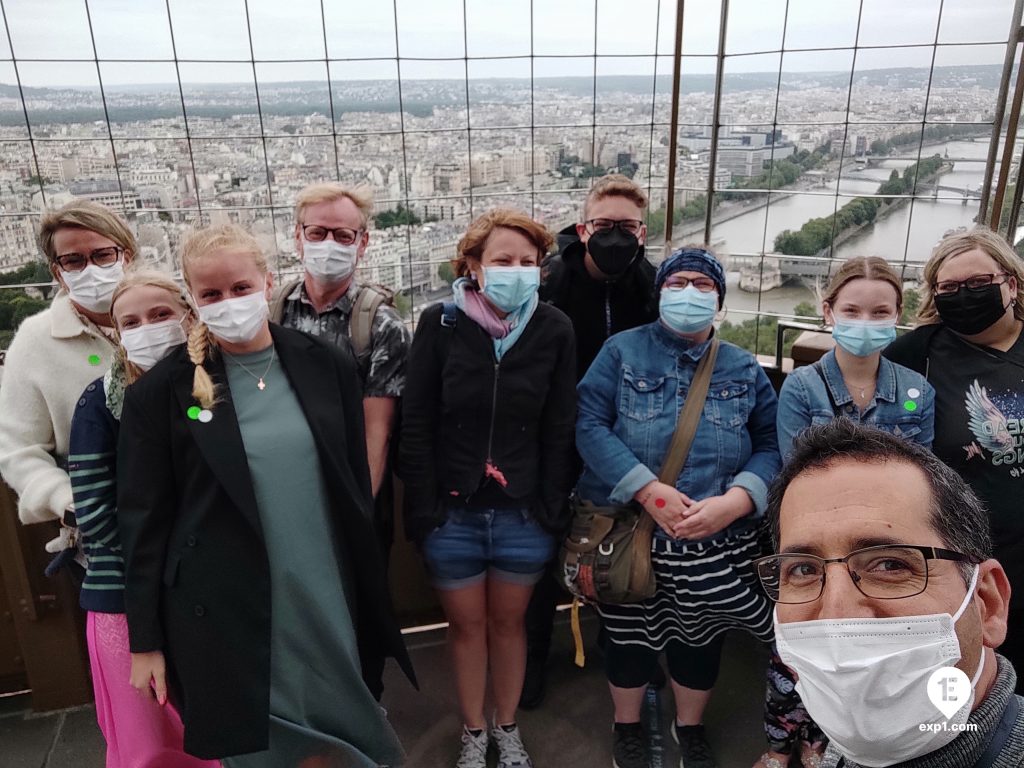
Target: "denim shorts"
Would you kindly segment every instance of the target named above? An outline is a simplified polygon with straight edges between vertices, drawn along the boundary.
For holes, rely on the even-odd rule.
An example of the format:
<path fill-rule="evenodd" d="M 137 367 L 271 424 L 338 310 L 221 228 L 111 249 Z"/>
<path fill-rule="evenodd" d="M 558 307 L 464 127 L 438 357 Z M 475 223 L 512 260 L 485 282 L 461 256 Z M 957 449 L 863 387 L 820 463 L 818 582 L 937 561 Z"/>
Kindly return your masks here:
<path fill-rule="evenodd" d="M 544 530 L 525 509 L 448 508 L 446 522 L 428 535 L 421 549 L 434 586 L 441 590 L 454 590 L 481 582 L 488 576 L 501 581 L 529 586 L 538 581 L 555 552 L 556 538 Z"/>

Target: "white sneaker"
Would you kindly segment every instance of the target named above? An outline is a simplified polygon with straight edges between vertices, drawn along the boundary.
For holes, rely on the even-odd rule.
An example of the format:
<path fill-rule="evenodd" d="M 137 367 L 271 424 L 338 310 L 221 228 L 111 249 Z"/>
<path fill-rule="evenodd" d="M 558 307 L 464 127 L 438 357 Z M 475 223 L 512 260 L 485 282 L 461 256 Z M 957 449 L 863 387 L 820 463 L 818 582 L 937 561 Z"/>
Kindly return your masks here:
<path fill-rule="evenodd" d="M 486 758 L 489 740 L 486 730 L 482 730 L 479 735 L 473 734 L 465 725 L 461 737 L 462 745 L 460 755 L 454 768 L 486 768 Z"/>
<path fill-rule="evenodd" d="M 517 725 L 510 726 L 511 728 L 495 725 L 491 732 L 491 736 L 497 747 L 499 755 L 498 768 L 533 768 L 533 764 L 523 744 L 520 731 Z"/>

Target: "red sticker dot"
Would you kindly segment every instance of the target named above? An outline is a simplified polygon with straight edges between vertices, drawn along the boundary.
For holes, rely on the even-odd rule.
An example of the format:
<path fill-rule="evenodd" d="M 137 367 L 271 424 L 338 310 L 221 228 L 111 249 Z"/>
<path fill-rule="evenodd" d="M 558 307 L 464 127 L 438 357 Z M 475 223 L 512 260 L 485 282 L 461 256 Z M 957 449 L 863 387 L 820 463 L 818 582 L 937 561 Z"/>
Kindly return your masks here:
<path fill-rule="evenodd" d="M 659 508 L 664 508 L 666 505 L 666 501 L 662 498 L 658 498 L 655 502 L 655 506 Z"/>

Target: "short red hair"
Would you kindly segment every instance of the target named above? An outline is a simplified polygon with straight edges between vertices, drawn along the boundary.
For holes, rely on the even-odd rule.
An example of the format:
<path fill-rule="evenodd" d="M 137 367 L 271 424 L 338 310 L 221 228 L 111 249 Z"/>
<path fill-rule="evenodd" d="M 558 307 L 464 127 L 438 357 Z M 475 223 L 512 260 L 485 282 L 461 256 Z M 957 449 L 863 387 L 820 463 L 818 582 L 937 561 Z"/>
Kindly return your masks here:
<path fill-rule="evenodd" d="M 538 258 L 543 258 L 554 243 L 554 238 L 546 228 L 522 212 L 512 208 L 495 208 L 476 218 L 471 224 L 457 245 L 457 256 L 453 263 L 454 271 L 457 277 L 469 277 L 471 270 L 466 259 L 480 261 L 487 241 L 494 230 L 501 228 L 514 230 L 525 236 L 538 249 Z"/>

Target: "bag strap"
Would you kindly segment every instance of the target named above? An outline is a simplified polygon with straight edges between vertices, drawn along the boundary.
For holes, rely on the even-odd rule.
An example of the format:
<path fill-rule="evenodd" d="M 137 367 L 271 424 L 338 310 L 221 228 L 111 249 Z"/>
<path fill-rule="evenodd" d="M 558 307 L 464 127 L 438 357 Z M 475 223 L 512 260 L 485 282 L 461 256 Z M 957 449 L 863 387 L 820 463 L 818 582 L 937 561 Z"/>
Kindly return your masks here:
<path fill-rule="evenodd" d="M 661 482 L 674 487 L 677 480 L 684 466 L 700 420 L 710 384 L 719 346 L 719 340 L 716 335 L 700 360 L 692 381 L 671 442 L 659 476 Z"/>
<path fill-rule="evenodd" d="M 719 338 L 715 336 L 701 358 L 693 378 L 671 442 L 659 476 L 660 481 L 673 487 L 684 466 L 698 427 L 709 388 L 719 346 Z M 652 566 L 650 554 L 655 521 L 642 507 L 633 539 L 633 556 L 631 560 L 630 584 L 635 589 L 648 582 Z"/>
<path fill-rule="evenodd" d="M 361 358 L 370 345 L 372 333 L 372 324 L 378 309 L 386 302 L 387 296 L 373 287 L 368 285 L 361 286 L 353 307 L 350 324 L 349 333 L 356 358 Z"/>
<path fill-rule="evenodd" d="M 284 304 L 288 297 L 301 282 L 305 279 L 301 276 L 280 284 L 273 292 L 269 308 L 269 321 L 280 325 L 283 316 L 284 310 Z"/>
<path fill-rule="evenodd" d="M 821 360 L 813 362 L 812 367 L 820 378 L 825 388 L 826 394 L 830 403 L 833 414 L 837 417 L 841 415 L 841 410 L 834 397 L 821 365 Z"/>

